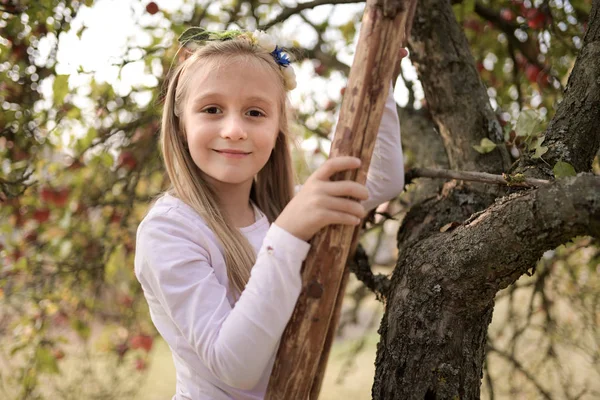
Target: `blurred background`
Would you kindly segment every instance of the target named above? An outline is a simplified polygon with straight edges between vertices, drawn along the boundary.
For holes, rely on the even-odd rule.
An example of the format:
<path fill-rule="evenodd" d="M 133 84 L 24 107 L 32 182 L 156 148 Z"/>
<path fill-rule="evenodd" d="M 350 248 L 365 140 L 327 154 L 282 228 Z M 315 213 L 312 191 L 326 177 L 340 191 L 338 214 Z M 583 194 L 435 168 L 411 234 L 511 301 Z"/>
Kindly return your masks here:
<path fill-rule="evenodd" d="M 208 29 L 266 29 L 294 54 L 299 87 L 289 95 L 296 115 L 294 157 L 300 182 L 327 158 L 365 4 L 348 0 L 327 2 L 217 1 L 51 0 L 25 1 L 0 0 L 0 399 L 170 399 L 174 392 L 175 378 L 170 352 L 151 325 L 144 298 L 132 271 L 136 228 L 152 199 L 168 186 L 157 147 L 164 80 L 179 57 L 176 39 L 188 26 L 200 25 Z M 533 273 L 500 293 L 491 327 L 482 398 L 496 399 L 600 399 L 600 252 L 597 241 L 584 237 L 546 253 Z M 505 133 L 506 144 L 515 160 L 545 127 L 561 97 L 587 26 L 591 0 L 518 1 L 454 0 L 455 15 L 468 38 L 478 70 Z M 352 278 L 324 383 L 322 399 L 369 399 L 374 373 L 375 349 L 383 306 L 362 283 Z M 430 118 L 417 75 L 409 57 L 403 60 L 394 91 L 401 118 L 406 167 L 445 166 L 445 152 Z M 376 272 L 392 274 L 396 258 L 396 234 L 403 216 L 418 196 L 412 183 L 400 197 L 382 206 L 367 225 L 361 241 Z M 536 122 L 526 134 L 519 133 L 524 123 Z M 515 28 L 516 41 L 507 34 L 507 26 Z M 593 170 L 600 175 L 598 158 Z"/>

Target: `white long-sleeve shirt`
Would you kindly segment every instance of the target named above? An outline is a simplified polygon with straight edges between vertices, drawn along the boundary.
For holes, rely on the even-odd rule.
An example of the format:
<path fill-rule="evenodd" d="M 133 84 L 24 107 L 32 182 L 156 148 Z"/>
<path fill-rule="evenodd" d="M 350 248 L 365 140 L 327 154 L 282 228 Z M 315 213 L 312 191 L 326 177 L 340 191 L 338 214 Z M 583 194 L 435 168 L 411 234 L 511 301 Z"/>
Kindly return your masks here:
<path fill-rule="evenodd" d="M 259 212 L 255 223 L 240 230 L 256 251 L 257 257 L 248 283 L 236 303 L 230 292 L 222 246 L 203 220 L 192 208 L 173 196 L 165 195 L 157 201 L 138 227 L 135 260 L 135 274 L 143 289 L 154 325 L 172 350 L 177 378 L 175 400 L 216 400 L 225 399 L 258 400 L 264 398 L 281 335 L 292 313 L 301 290 L 301 266 L 311 245 L 274 224 L 270 225 L 266 217 Z M 369 210 L 394 197 L 402 191 L 404 183 L 403 159 L 396 106 L 390 90 L 382 119 L 366 183 L 370 198 L 362 204 Z"/>

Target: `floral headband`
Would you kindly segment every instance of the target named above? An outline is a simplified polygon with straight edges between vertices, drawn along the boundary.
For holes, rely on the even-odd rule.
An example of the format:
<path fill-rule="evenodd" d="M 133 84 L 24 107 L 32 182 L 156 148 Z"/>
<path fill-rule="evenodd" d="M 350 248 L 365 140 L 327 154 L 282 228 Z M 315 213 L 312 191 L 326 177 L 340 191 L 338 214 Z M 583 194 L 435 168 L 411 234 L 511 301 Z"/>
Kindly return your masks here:
<path fill-rule="evenodd" d="M 234 39 L 239 37 L 244 38 L 252 44 L 260 47 L 270 53 L 279 66 L 283 76 L 286 90 L 293 90 L 296 86 L 296 79 L 294 71 L 290 63 L 289 56 L 284 52 L 283 48 L 279 47 L 271 36 L 265 32 L 257 30 L 253 32 L 247 32 L 234 30 L 218 32 L 205 30 L 199 27 L 191 27 L 182 33 L 178 40 L 184 47 L 194 50 L 203 45 L 208 41 L 225 41 Z"/>

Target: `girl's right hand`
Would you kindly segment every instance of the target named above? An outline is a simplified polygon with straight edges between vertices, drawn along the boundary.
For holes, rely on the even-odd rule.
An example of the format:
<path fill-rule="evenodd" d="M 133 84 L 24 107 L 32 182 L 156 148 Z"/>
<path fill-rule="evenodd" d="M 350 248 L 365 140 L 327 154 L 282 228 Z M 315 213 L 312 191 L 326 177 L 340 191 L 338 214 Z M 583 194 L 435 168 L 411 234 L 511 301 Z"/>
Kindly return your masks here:
<path fill-rule="evenodd" d="M 358 225 L 366 215 L 366 211 L 359 201 L 368 199 L 368 191 L 366 186 L 353 181 L 330 181 L 331 176 L 338 172 L 359 168 L 361 163 L 360 159 L 347 156 L 342 156 L 329 159 L 310 176 L 299 192 L 287 205 L 276 220 L 275 224 L 297 237 L 306 241 L 310 240 L 318 230 L 331 224 Z"/>

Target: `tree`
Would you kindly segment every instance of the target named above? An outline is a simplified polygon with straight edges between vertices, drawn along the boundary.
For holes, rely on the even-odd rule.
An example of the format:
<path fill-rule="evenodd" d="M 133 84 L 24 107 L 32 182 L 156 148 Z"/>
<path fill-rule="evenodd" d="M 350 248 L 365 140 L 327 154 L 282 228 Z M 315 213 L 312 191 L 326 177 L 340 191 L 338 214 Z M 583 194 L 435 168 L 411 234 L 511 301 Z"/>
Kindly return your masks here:
<path fill-rule="evenodd" d="M 398 261 L 391 278 L 373 274 L 368 265 L 375 255 L 366 237 L 380 234 L 390 215 L 380 214 L 367 224 L 365 238 L 351 269 L 387 304 L 381 327 L 373 394 L 374 398 L 477 398 L 485 361 L 487 366 L 484 382 L 487 392 L 503 377 L 494 376 L 494 366 L 504 359 L 544 398 L 576 398 L 585 388 L 592 397 L 594 389 L 579 383 L 556 389 L 540 377 L 548 370 L 537 370 L 522 359 L 518 344 L 528 323 L 541 317 L 545 331 L 539 343 L 555 371 L 560 370 L 560 347 L 584 348 L 598 360 L 600 337 L 594 328 L 600 311 L 598 296 L 598 176 L 600 168 L 594 158 L 600 145 L 598 121 L 598 1 L 453 1 L 449 3 L 420 0 L 409 46 L 419 79 L 412 78 L 406 61 L 397 84 L 406 86 L 409 101 L 399 109 L 408 167 L 431 167 L 505 174 L 513 183 L 532 176 L 552 183 L 535 189 L 414 177 L 406 192 L 388 210 L 403 219 L 398 236 Z M 3 398 L 43 398 L 58 393 L 85 398 L 128 397 L 137 383 L 105 384 L 86 368 L 80 347 L 107 357 L 105 372 L 130 378 L 132 370 L 144 371 L 155 333 L 146 314 L 146 307 L 131 268 L 136 227 L 152 197 L 166 186 L 157 149 L 162 84 L 178 51 L 174 39 L 189 25 L 270 29 L 273 33 L 302 26 L 303 50 L 298 52 L 298 64 L 312 66 L 319 89 L 308 89 L 297 113 L 296 133 L 317 142 L 316 157 L 329 141 L 363 8 L 355 0 L 318 1 L 286 6 L 277 3 L 235 1 L 215 7 L 206 2 L 187 2 L 179 9 L 164 9 L 155 1 L 131 5 L 137 31 L 113 67 L 123 73 L 133 67 L 154 78 L 143 84 L 128 88 L 106 82 L 85 67 L 69 70 L 57 60 L 59 45 L 69 37 L 82 38 L 89 29 L 77 17 L 101 1 L 0 1 L 0 160 L 0 362 L 15 368 L 0 368 L 0 392 Z M 496 299 L 516 298 L 529 289 L 531 301 L 522 317 L 515 308 L 506 330 L 487 329 Z M 71 360 L 77 362 L 88 385 L 79 385 L 58 375 Z M 573 305 L 579 324 L 565 325 L 555 311 L 559 303 Z M 588 337 L 583 339 L 560 327 L 587 327 Z M 528 281 L 514 281 L 537 270 Z"/>
<path fill-rule="evenodd" d="M 600 179 L 590 174 L 593 160 L 600 146 L 600 130 L 595 122 L 600 116 L 600 93 L 598 85 L 597 43 L 600 33 L 600 2 L 595 1 L 589 16 L 589 25 L 580 51 L 568 81 L 564 97 L 545 131 L 516 132 L 520 136 L 534 136 L 512 173 L 554 180 L 550 185 L 527 191 L 464 184 L 446 187 L 442 195 L 415 205 L 406 217 L 398 234 L 400 256 L 386 295 L 386 311 L 380 328 L 381 340 L 378 346 L 376 376 L 373 391 L 373 398 L 440 399 L 460 398 L 465 399 L 478 398 L 486 351 L 488 326 L 491 320 L 496 294 L 531 269 L 544 253 L 580 235 L 599 237 L 599 211 Z M 431 116 L 442 137 L 451 169 L 498 173 L 511 171 L 506 149 L 497 145 L 490 151 L 474 148 L 473 143 L 502 143 L 505 139 L 497 117 L 489 105 L 488 95 L 480 80 L 466 38 L 455 19 L 450 3 L 420 1 L 410 46 Z M 492 20 L 503 30 L 510 48 L 524 47 L 529 43 L 513 39 L 519 27 L 480 4 L 475 4 L 475 12 Z M 552 19 L 551 8 L 536 9 L 536 13 L 544 13 L 542 27 Z M 536 76 L 540 89 L 547 83 L 544 77 Z M 541 59 L 538 55 L 528 62 L 537 63 Z M 452 229 L 443 229 L 446 224 L 452 224 Z M 561 165 L 571 172 L 564 174 Z M 563 176 L 581 174 L 567 179 Z"/>

